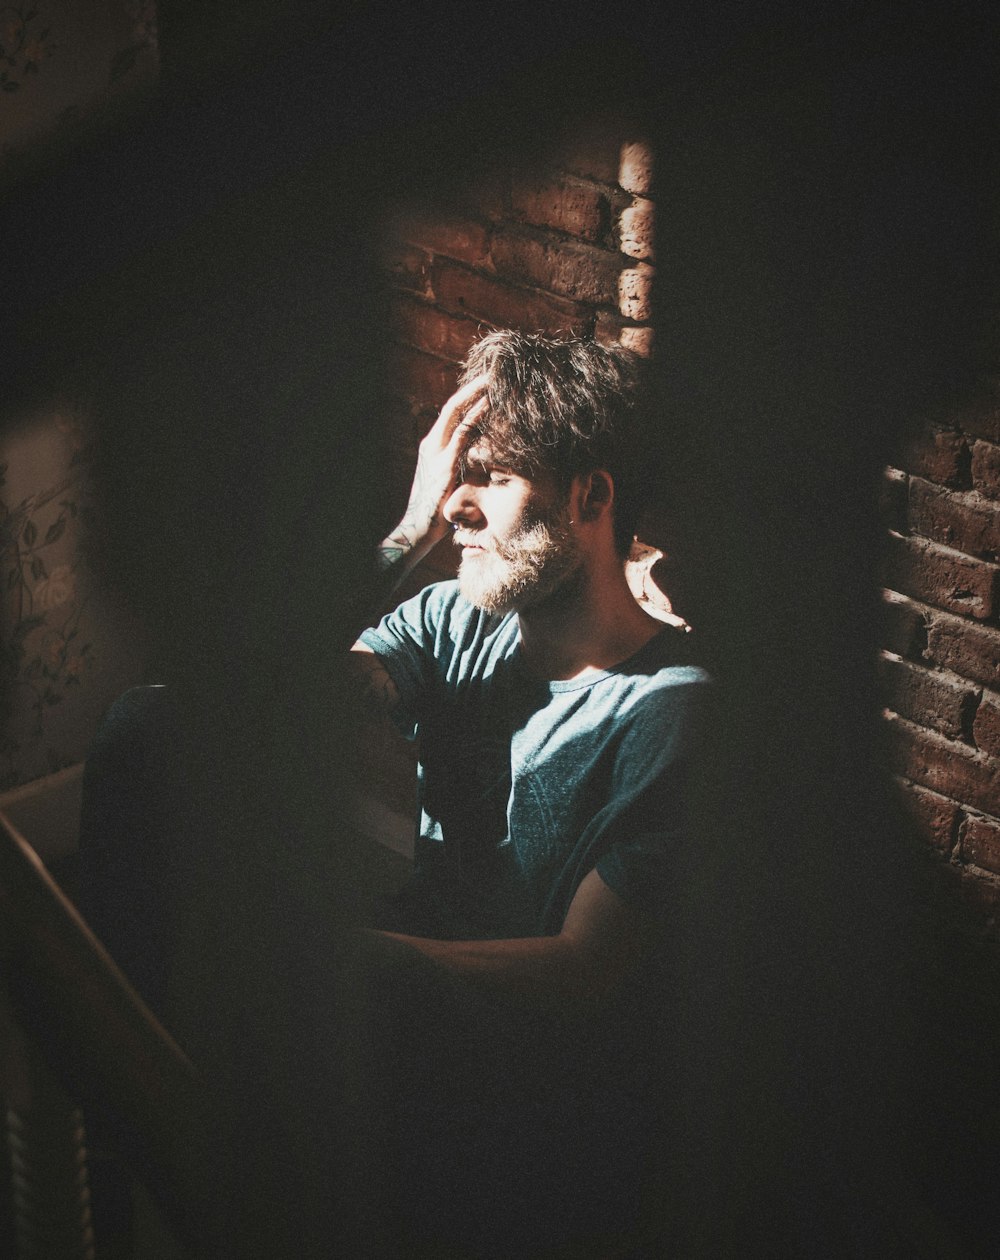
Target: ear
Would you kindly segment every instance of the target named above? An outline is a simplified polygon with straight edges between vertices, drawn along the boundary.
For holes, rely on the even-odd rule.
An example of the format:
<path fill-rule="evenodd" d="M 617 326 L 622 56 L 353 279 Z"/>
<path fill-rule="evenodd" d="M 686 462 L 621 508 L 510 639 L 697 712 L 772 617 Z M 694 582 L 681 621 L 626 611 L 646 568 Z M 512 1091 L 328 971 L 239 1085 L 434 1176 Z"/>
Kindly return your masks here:
<path fill-rule="evenodd" d="M 605 512 L 610 512 L 614 496 L 614 487 L 612 478 L 606 470 L 597 469 L 581 478 L 580 520 L 595 521 Z"/>

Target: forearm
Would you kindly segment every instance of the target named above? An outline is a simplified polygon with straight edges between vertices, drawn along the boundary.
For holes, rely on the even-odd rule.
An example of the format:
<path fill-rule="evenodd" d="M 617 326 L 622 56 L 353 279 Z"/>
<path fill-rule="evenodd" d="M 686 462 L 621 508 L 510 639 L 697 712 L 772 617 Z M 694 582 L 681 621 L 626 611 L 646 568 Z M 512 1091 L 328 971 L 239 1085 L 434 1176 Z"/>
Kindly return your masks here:
<path fill-rule="evenodd" d="M 411 497 L 405 513 L 397 526 L 381 542 L 376 550 L 376 563 L 378 571 L 395 584 L 400 583 L 420 561 L 446 534 L 447 530 L 437 510 Z"/>
<path fill-rule="evenodd" d="M 609 888 L 595 869 L 589 872 L 575 892 L 559 935 L 492 940 L 440 940 L 390 933 L 381 933 L 417 949 L 433 962 L 494 995 L 530 1005 L 592 1013 L 602 1004 L 638 957 L 643 947 L 640 921 L 636 913 Z"/>
<path fill-rule="evenodd" d="M 364 614 L 365 625 L 373 624 L 393 603 L 397 591 L 420 562 L 446 534 L 446 530 L 431 527 L 421 527 L 409 509 L 399 523 L 378 545 L 375 552 L 375 573 L 372 584 L 372 599 Z"/>
<path fill-rule="evenodd" d="M 421 441 L 414 478 L 405 512 L 399 523 L 377 548 L 377 563 L 384 580 L 384 589 L 379 593 L 387 596 L 449 531 L 443 513 L 444 504 L 456 486 L 459 462 L 472 428 L 485 408 L 485 378 L 481 377 L 468 382 L 447 401 L 434 425 Z"/>
<path fill-rule="evenodd" d="M 596 1009 L 612 989 L 621 969 L 618 958 L 601 958 L 562 935 L 494 940 L 438 940 L 393 933 L 380 933 L 416 949 L 431 961 L 485 992 L 520 1005 L 539 1006 L 551 1010 L 561 1008 L 579 1013 Z"/>

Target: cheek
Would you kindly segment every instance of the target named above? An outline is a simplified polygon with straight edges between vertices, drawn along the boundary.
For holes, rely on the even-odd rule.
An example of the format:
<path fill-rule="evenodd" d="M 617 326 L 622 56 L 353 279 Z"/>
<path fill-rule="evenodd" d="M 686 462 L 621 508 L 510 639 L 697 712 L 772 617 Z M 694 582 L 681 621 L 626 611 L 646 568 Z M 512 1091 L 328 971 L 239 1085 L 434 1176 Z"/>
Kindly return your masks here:
<path fill-rule="evenodd" d="M 484 515 L 492 532 L 499 535 L 506 535 L 515 532 L 536 518 L 529 502 L 522 497 L 502 496 L 498 494 L 491 501 L 484 504 Z"/>

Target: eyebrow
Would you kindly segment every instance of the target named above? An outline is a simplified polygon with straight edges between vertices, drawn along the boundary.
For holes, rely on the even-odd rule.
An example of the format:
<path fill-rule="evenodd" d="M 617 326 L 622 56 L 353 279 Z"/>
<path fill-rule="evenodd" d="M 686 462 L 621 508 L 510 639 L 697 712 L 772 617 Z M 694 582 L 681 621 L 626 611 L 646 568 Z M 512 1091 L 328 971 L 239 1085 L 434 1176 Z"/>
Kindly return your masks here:
<path fill-rule="evenodd" d="M 466 450 L 461 458 L 460 471 L 464 472 L 473 467 L 486 471 L 491 470 L 502 471 L 514 473 L 516 471 L 512 465 L 495 455 L 488 448 L 484 450 L 476 448 L 475 444 L 471 444 Z"/>

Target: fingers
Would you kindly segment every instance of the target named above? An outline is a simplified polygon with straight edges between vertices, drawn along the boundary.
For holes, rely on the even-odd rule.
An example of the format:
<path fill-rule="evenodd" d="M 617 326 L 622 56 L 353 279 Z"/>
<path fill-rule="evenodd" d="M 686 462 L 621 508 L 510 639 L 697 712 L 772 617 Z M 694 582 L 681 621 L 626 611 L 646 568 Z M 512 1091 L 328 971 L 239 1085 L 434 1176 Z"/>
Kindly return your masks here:
<path fill-rule="evenodd" d="M 448 440 L 448 448 L 457 454 L 468 442 L 470 433 L 487 409 L 487 399 L 484 395 L 471 405 L 454 428 Z"/>
<path fill-rule="evenodd" d="M 441 426 L 443 443 L 449 441 L 457 424 L 463 420 L 470 420 L 469 416 L 464 414 L 473 402 L 478 399 L 480 404 L 485 404 L 485 391 L 489 378 L 484 374 L 472 379 L 448 399 L 441 410 L 437 423 Z M 478 414 L 482 414 L 481 406 Z"/>

